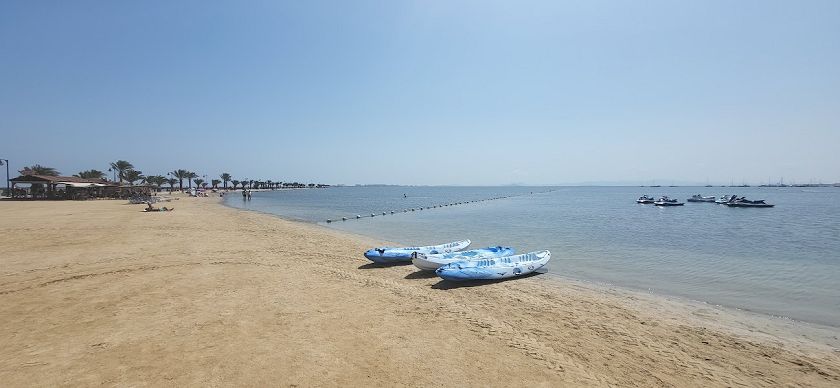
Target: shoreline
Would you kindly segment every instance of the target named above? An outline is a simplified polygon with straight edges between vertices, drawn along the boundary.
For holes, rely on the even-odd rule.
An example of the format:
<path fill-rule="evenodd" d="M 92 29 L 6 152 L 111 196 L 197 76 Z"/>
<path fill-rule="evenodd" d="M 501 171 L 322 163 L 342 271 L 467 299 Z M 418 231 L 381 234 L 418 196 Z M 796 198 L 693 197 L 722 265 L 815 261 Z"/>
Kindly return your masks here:
<path fill-rule="evenodd" d="M 728 305 L 714 304 L 706 301 L 693 299 L 677 295 L 670 295 L 619 285 L 569 277 L 561 273 L 553 273 L 549 270 L 545 275 L 560 282 L 571 283 L 594 292 L 616 295 L 618 297 L 647 302 L 648 308 L 659 310 L 664 306 L 671 306 L 665 310 L 679 310 L 686 316 L 698 317 L 697 323 L 714 324 L 723 329 L 728 329 L 749 335 L 752 333 L 767 340 L 782 339 L 789 343 L 799 346 L 813 347 L 828 351 L 840 352 L 840 328 L 828 325 L 760 312 Z M 225 203 L 225 198 L 219 198 L 219 205 L 237 211 L 252 212 L 294 223 L 322 228 L 329 231 L 342 234 L 352 239 L 363 239 L 369 241 L 379 241 L 382 245 L 405 246 L 404 242 L 384 241 L 379 237 L 333 228 L 320 222 L 298 219 L 258 210 L 232 206 Z M 712 317 L 726 322 L 711 322 Z M 704 313 L 692 313 L 692 311 L 701 311 Z M 709 315 L 704 320 L 703 314 Z"/>
<path fill-rule="evenodd" d="M 0 379 L 11 385 L 265 385 L 278 383 L 312 385 L 492 385 L 659 386 L 796 385 L 835 386 L 840 383 L 840 353 L 828 349 L 779 339 L 773 335 L 715 327 L 720 318 L 714 315 L 693 317 L 664 304 L 650 310 L 646 300 L 623 292 L 598 291 L 555 276 L 537 276 L 510 281 L 475 284 L 452 284 L 416 274 L 412 266 L 374 267 L 360 253 L 380 241 L 315 224 L 292 221 L 254 211 L 245 212 L 221 204 L 221 198 L 184 198 L 173 202 L 174 212 L 142 213 L 140 205 L 125 205 L 120 201 L 2 203 L 1 250 L 9 254 L 0 260 L 0 328 L 6 335 L 0 348 Z"/>
<path fill-rule="evenodd" d="M 608 295 L 625 300 L 636 307 L 665 314 L 675 315 L 688 320 L 695 326 L 713 326 L 720 330 L 747 337 L 769 344 L 782 342 L 789 345 L 840 353 L 840 328 L 747 310 L 729 306 L 712 304 L 704 301 L 688 299 L 683 297 L 660 294 L 572 278 L 557 274 L 553 276 L 560 282 L 566 282 L 593 292 Z"/>

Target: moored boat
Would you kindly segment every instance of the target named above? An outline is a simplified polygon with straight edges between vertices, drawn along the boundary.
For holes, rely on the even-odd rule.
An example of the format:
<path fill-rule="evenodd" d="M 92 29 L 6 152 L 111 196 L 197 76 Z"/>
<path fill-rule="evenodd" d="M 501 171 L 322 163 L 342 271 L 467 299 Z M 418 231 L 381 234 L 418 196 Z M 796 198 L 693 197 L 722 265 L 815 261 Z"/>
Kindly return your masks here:
<path fill-rule="evenodd" d="M 364 253 L 365 257 L 373 262 L 383 264 L 401 262 L 410 262 L 414 253 L 435 254 L 449 253 L 459 251 L 470 245 L 471 240 L 462 240 L 449 243 L 431 246 L 407 247 L 383 247 L 370 249 Z"/>
<path fill-rule="evenodd" d="M 508 256 L 500 258 L 465 261 L 459 261 L 443 265 L 435 271 L 437 275 L 446 280 L 460 281 L 467 280 L 477 280 L 500 279 L 510 278 L 525 275 L 533 272 L 545 266 L 552 256 L 548 250 L 544 250 L 518 255 Z"/>
<path fill-rule="evenodd" d="M 503 257 L 513 255 L 515 252 L 514 248 L 508 247 L 497 246 L 478 249 L 439 254 L 427 254 L 419 252 L 413 255 L 412 262 L 415 266 L 422 270 L 435 270 L 443 265 L 458 261 L 477 260 Z"/>
<path fill-rule="evenodd" d="M 651 204 L 655 202 L 654 198 L 646 195 L 643 195 L 636 200 L 637 203 L 644 204 Z"/>
<path fill-rule="evenodd" d="M 713 196 L 703 196 L 699 194 L 697 194 L 692 196 L 692 197 L 687 199 L 688 202 L 708 202 L 713 203 L 717 199 Z"/>
<path fill-rule="evenodd" d="M 769 204 L 765 203 L 765 200 L 747 200 L 744 196 L 739 198 L 735 198 L 726 203 L 727 206 L 732 207 L 758 207 L 763 208 L 774 207 L 774 204 Z"/>
<path fill-rule="evenodd" d="M 721 204 L 725 204 L 727 203 L 734 198 L 736 198 L 736 196 L 734 195 L 722 195 L 724 196 L 720 196 L 717 200 L 716 198 L 715 203 Z"/>
<path fill-rule="evenodd" d="M 679 202 L 675 199 L 672 199 L 667 196 L 663 196 L 654 202 L 654 205 L 659 206 L 683 206 L 684 204 L 685 203 Z"/>

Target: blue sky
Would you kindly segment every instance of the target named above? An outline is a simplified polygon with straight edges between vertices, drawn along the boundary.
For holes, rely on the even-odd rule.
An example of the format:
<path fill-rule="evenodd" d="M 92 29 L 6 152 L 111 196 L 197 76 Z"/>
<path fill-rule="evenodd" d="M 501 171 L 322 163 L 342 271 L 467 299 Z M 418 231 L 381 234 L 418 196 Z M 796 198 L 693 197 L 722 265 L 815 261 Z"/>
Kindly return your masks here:
<path fill-rule="evenodd" d="M 4 1 L 0 6 L 0 156 L 11 160 L 13 169 L 36 163 L 55 167 L 67 175 L 93 168 L 104 170 L 112 160 L 127 159 L 145 173 L 156 174 L 183 168 L 212 176 L 228 171 L 238 178 L 335 183 L 449 184 L 660 183 L 764 183 L 784 177 L 786 182 L 840 182 L 840 1 L 646 1 L 293 1 L 109 1 Z"/>

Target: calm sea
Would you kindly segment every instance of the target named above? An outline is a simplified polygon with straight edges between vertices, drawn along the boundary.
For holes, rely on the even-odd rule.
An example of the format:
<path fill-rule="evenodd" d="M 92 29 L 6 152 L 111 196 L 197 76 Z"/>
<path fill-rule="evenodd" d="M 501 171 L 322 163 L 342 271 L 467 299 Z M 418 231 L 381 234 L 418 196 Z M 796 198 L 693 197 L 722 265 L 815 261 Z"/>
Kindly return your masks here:
<path fill-rule="evenodd" d="M 549 273 L 571 278 L 679 297 L 840 328 L 840 188 L 571 187 L 345 187 L 254 193 L 252 201 L 243 201 L 240 194 L 229 195 L 225 202 L 230 206 L 274 214 L 286 218 L 319 223 L 333 228 L 409 245 L 427 245 L 469 238 L 474 246 L 511 245 L 521 252 L 548 248 L 553 253 Z M 684 206 L 664 208 L 634 203 L 641 194 L 666 195 L 683 200 L 697 193 L 705 195 L 736 194 L 777 204 L 775 208 L 745 209 L 707 203 L 688 203 Z M 463 204 L 422 210 L 418 208 L 467 201 Z M 490 201 L 468 202 L 497 197 L 508 197 Z M 356 220 L 355 215 L 369 216 Z M 326 219 L 339 220 L 327 224 Z"/>

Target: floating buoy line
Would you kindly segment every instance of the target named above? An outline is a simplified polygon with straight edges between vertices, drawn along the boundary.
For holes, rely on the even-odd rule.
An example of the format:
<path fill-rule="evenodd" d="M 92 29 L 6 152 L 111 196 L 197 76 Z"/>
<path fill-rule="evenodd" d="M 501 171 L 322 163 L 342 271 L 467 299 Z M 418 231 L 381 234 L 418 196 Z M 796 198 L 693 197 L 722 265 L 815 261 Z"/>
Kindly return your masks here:
<path fill-rule="evenodd" d="M 521 194 L 495 197 L 490 198 L 464 201 L 440 204 L 436 204 L 428 206 L 423 206 L 416 208 L 407 208 L 400 210 L 381 211 L 381 216 L 392 215 L 402 213 L 406 213 L 425 210 L 440 209 L 453 206 L 497 200 L 529 195 L 551 192 L 555 190 L 548 190 L 546 191 L 525 193 Z M 365 215 L 358 214 L 348 217 L 344 216 L 337 219 L 326 219 L 326 223 L 330 223 L 339 221 L 346 221 L 355 219 L 370 218 L 380 216 L 379 213 L 370 213 L 369 215 L 365 214 Z"/>

